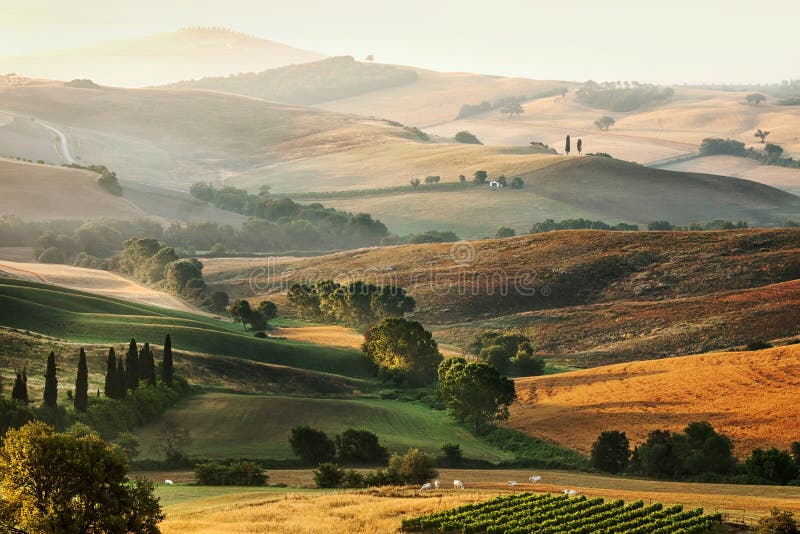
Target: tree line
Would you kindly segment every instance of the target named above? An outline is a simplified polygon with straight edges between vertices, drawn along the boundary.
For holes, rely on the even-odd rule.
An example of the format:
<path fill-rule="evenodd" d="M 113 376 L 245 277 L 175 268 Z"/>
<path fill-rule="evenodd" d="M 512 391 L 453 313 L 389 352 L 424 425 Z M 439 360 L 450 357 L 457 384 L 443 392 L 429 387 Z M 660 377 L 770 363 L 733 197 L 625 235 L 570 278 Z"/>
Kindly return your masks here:
<path fill-rule="evenodd" d="M 794 168 L 800 168 L 800 160 L 795 160 L 791 157 L 783 157 L 784 149 L 779 145 L 771 143 L 765 143 L 766 138 L 771 132 L 758 129 L 754 135 L 758 139 L 765 145 L 763 150 L 756 150 L 752 147 L 746 148 L 744 143 L 740 141 L 732 139 L 712 138 L 705 138 L 701 143 L 699 151 L 703 155 L 716 155 L 721 154 L 747 158 L 755 160 L 763 164 L 780 166 Z"/>
<path fill-rule="evenodd" d="M 638 82 L 609 82 L 599 83 L 589 80 L 576 92 L 576 100 L 591 107 L 610 110 L 610 111 L 623 112 L 631 111 L 649 103 L 667 100 L 674 95 L 674 90 L 670 87 L 662 87 L 650 84 L 642 84 Z"/>

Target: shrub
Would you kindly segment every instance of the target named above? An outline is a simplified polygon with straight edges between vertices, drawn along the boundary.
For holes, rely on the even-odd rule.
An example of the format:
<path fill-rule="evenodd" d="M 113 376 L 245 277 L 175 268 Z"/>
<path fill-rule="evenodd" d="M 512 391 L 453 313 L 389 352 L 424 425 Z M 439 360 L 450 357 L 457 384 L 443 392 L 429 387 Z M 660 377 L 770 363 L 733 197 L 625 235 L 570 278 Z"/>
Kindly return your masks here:
<path fill-rule="evenodd" d="M 244 461 L 235 461 L 225 464 L 218 462 L 213 461 L 195 465 L 195 476 L 199 484 L 203 485 L 220 486 L 264 486 L 269 478 L 262 468 L 254 462 Z"/>
<path fill-rule="evenodd" d="M 500 239 L 504 238 L 513 237 L 516 235 L 515 230 L 512 228 L 504 227 L 500 227 L 496 232 L 494 237 Z"/>
<path fill-rule="evenodd" d="M 455 443 L 445 443 L 441 448 L 443 455 L 441 463 L 443 466 L 452 468 L 459 467 L 463 461 L 463 454 L 459 444 Z"/>
<path fill-rule="evenodd" d="M 480 145 L 482 144 L 479 140 L 475 135 L 468 131 L 459 131 L 454 138 L 456 142 L 467 144 L 475 144 Z"/>
<path fill-rule="evenodd" d="M 59 249 L 55 247 L 49 247 L 41 252 L 38 257 L 38 261 L 42 263 L 49 263 L 58 264 L 65 263 L 65 258 L 63 252 Z"/>
<path fill-rule="evenodd" d="M 798 524 L 792 512 L 773 509 L 769 516 L 761 518 L 757 524 L 754 531 L 757 534 L 796 534 L 800 533 L 800 529 L 798 529 Z"/>
<path fill-rule="evenodd" d="M 674 230 L 674 226 L 670 222 L 666 221 L 653 221 L 648 224 L 648 231 L 667 231 Z"/>
<path fill-rule="evenodd" d="M 762 340 L 755 340 L 747 343 L 746 348 L 747 351 L 752 351 L 761 350 L 771 348 L 774 346 L 772 344 Z"/>
<path fill-rule="evenodd" d="M 325 462 L 318 465 L 317 469 L 313 471 L 313 475 L 315 483 L 319 488 L 336 488 L 340 486 L 345 478 L 345 473 L 337 464 L 330 462 Z"/>
<path fill-rule="evenodd" d="M 419 484 L 424 483 L 434 478 L 438 475 L 438 471 L 434 467 L 434 463 L 432 458 L 422 453 L 417 449 L 412 449 L 402 456 L 395 453 L 389 461 L 388 471 L 390 475 L 405 484 Z"/>

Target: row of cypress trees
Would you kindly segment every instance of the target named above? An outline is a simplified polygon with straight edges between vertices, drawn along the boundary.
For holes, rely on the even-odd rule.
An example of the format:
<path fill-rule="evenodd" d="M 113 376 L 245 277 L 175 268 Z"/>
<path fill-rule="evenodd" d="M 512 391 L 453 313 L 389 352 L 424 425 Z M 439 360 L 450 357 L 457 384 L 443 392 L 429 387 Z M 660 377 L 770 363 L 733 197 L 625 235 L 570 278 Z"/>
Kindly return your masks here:
<path fill-rule="evenodd" d="M 121 358 L 117 359 L 113 346 L 109 349 L 105 382 L 105 394 L 108 398 L 121 399 L 126 397 L 128 390 L 135 390 L 141 382 L 156 386 L 156 371 L 153 353 L 148 342 L 139 350 L 135 339 L 131 339 L 125 359 Z M 82 347 L 80 351 L 73 399 L 74 409 L 78 412 L 86 412 L 88 407 L 88 369 L 85 352 Z M 57 395 L 58 381 L 56 373 L 55 353 L 51 351 L 47 360 L 44 389 L 44 406 L 53 408 L 57 407 Z M 172 387 L 174 375 L 170 334 L 167 334 L 164 345 L 162 372 L 162 381 Z M 12 398 L 25 403 L 30 403 L 27 387 L 27 371 L 24 369 L 17 373 L 12 392 Z"/>

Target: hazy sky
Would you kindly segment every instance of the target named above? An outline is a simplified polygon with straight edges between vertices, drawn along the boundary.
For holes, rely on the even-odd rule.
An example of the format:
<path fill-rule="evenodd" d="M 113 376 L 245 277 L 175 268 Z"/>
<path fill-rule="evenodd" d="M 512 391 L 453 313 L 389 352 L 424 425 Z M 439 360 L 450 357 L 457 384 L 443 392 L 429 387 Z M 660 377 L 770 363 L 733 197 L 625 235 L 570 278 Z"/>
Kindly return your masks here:
<path fill-rule="evenodd" d="M 384 1 L 340 0 L 227 0 L 221 3 L 191 0 L 0 0 L 0 55 L 16 55 L 170 31 L 187 26 L 220 26 L 332 55 L 353 55 L 359 58 L 372 52 L 378 61 L 446 70 L 569 80 L 632 80 L 671 83 L 780 81 L 789 78 L 800 78 L 800 0 L 778 0 L 764 3 L 736 0 L 570 0 L 565 2 L 530 0 L 453 1 L 419 0 Z"/>

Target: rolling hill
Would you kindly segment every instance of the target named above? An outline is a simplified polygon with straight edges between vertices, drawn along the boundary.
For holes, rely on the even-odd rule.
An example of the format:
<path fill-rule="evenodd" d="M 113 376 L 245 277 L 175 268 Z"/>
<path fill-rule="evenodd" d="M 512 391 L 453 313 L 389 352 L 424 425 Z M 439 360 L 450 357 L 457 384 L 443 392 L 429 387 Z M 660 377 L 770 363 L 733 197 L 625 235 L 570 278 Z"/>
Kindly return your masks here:
<path fill-rule="evenodd" d="M 221 28 L 186 28 L 174 32 L 104 43 L 76 49 L 49 52 L 17 57 L 1 57 L 2 72 L 15 72 L 22 75 L 44 78 L 67 80 L 87 78 L 101 84 L 134 87 L 165 84 L 181 80 L 261 70 L 322 59 L 325 55 Z"/>
<path fill-rule="evenodd" d="M 291 281 L 356 280 L 403 286 L 418 301 L 415 317 L 434 330 L 438 340 L 462 346 L 480 330 L 509 327 L 528 329 L 542 354 L 561 357 L 580 365 L 694 353 L 740 346 L 756 338 L 779 339 L 800 334 L 797 311 L 800 295 L 800 229 L 703 232 L 637 232 L 561 231 L 497 240 L 399 246 L 360 250 L 313 258 L 232 259 L 206 260 L 203 274 L 211 286 L 225 290 L 238 297 L 255 297 L 252 287 L 265 288 L 263 294 L 285 306 L 283 293 Z"/>
<path fill-rule="evenodd" d="M 800 344 L 752 352 L 722 352 L 644 362 L 628 363 L 557 375 L 517 380 L 519 401 L 512 406 L 509 426 L 586 452 L 601 431 L 615 429 L 626 432 L 633 445 L 642 442 L 650 431 L 658 429 L 680 430 L 692 421 L 708 421 L 733 440 L 737 457 L 748 456 L 753 447 L 777 447 L 786 450 L 800 430 L 794 409 L 799 400 Z"/>

